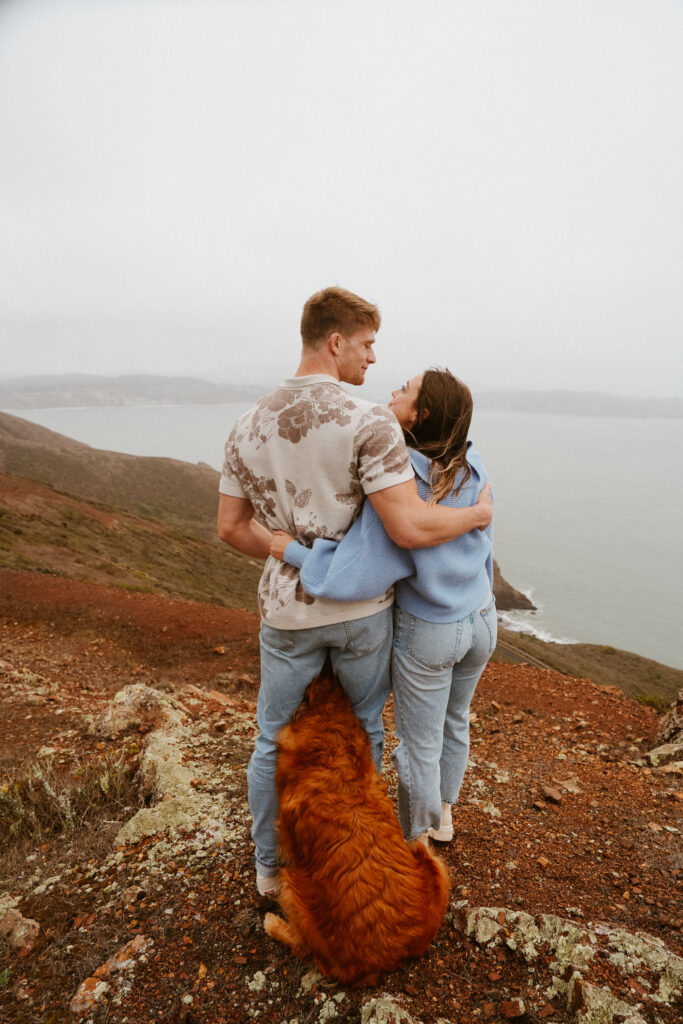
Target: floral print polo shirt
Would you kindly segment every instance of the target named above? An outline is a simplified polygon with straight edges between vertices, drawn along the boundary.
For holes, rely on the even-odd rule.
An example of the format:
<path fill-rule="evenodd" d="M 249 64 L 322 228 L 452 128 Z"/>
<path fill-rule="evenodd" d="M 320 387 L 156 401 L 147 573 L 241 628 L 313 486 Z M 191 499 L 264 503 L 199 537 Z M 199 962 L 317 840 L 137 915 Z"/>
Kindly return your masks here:
<path fill-rule="evenodd" d="M 334 377 L 320 374 L 287 379 L 238 419 L 226 443 L 224 464 L 219 487 L 222 494 L 249 499 L 257 517 L 270 529 L 285 529 L 307 547 L 319 536 L 339 541 L 357 516 L 365 496 L 414 478 L 400 426 L 389 409 L 349 395 Z M 259 604 L 263 620 L 276 629 L 306 628 L 368 616 L 390 605 L 394 593 L 390 590 L 380 598 L 355 602 L 341 602 L 308 596 L 299 582 L 299 570 L 271 557 L 266 562 L 259 586 Z"/>

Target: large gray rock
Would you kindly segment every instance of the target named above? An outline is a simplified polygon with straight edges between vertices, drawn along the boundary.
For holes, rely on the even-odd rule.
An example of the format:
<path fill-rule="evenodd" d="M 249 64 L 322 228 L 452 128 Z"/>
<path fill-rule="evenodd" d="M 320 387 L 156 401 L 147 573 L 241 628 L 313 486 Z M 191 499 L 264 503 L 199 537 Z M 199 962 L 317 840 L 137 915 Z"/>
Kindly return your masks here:
<path fill-rule="evenodd" d="M 674 743 L 683 742 L 683 690 L 680 690 L 677 699 L 660 721 L 657 733 L 657 740 L 659 745 Z"/>

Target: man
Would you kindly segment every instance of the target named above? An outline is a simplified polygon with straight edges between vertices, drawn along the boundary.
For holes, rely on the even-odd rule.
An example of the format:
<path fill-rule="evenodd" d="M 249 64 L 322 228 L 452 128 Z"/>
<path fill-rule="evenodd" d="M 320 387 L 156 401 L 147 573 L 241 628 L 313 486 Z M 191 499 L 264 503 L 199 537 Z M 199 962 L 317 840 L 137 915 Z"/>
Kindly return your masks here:
<path fill-rule="evenodd" d="M 285 529 L 309 547 L 317 536 L 339 540 L 349 528 L 367 495 L 391 538 L 401 547 L 430 547 L 489 524 L 493 510 L 487 490 L 476 506 L 462 510 L 428 505 L 420 500 L 400 427 L 389 409 L 352 397 L 340 383 L 362 385 L 367 367 L 376 361 L 373 347 L 380 320 L 378 308 L 344 289 L 333 287 L 314 294 L 304 306 L 301 324 L 302 354 L 297 373 L 264 397 L 236 423 L 226 444 L 218 517 L 218 536 L 242 553 L 268 559 L 258 588 L 261 617 L 261 682 L 256 713 L 260 732 L 248 769 L 249 802 L 252 815 L 258 890 L 264 896 L 277 891 L 277 796 L 274 782 L 277 732 L 290 718 L 329 654 L 333 668 L 369 737 L 378 771 L 381 767 L 383 740 L 382 710 L 390 689 L 389 669 L 392 637 L 392 590 L 379 599 L 343 603 L 308 596 L 300 585 L 298 570 L 269 556 L 272 529 Z"/>

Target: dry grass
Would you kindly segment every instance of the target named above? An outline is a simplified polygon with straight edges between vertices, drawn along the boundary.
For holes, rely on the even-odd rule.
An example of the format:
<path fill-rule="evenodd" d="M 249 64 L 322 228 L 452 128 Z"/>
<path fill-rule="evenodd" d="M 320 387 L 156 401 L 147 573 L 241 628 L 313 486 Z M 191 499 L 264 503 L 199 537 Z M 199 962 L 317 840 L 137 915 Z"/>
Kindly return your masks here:
<path fill-rule="evenodd" d="M 499 637 L 520 650 L 541 660 L 548 666 L 563 674 L 581 678 L 589 678 L 599 685 L 614 685 L 633 698 L 660 711 L 666 711 L 683 685 L 683 671 L 634 654 L 605 645 L 575 644 L 559 644 L 542 641 L 530 635 L 499 629 Z"/>
<path fill-rule="evenodd" d="M 48 836 L 76 831 L 93 819 L 100 818 L 105 814 L 113 815 L 138 803 L 134 777 L 138 762 L 120 752 L 88 761 L 77 761 L 67 770 L 62 766 L 56 767 L 52 758 L 41 758 L 27 765 L 20 765 L 5 773 L 0 784 L 0 845 L 6 846 L 23 839 L 39 841 Z"/>

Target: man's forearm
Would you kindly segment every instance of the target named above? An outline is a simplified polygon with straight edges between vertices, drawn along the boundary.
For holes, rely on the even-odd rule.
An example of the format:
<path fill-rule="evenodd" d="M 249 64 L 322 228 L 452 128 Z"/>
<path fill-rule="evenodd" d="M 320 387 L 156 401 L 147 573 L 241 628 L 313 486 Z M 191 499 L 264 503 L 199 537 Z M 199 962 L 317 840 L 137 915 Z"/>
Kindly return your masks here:
<path fill-rule="evenodd" d="M 255 520 L 251 520 L 248 524 L 241 524 L 228 533 L 219 529 L 219 536 L 221 540 L 227 543 L 241 553 L 264 560 L 270 555 L 271 535 L 269 531 Z"/>
<path fill-rule="evenodd" d="M 409 482 L 369 495 L 369 499 L 382 522 L 388 535 L 394 543 L 403 548 L 424 548 L 446 542 L 473 530 L 485 528 L 491 520 L 492 507 L 487 490 L 486 500 L 473 506 L 464 508 L 451 508 L 441 505 L 428 505 L 419 498 L 414 482 Z"/>
<path fill-rule="evenodd" d="M 248 500 L 224 495 L 220 495 L 217 523 L 217 531 L 220 539 L 242 553 L 265 560 L 269 555 L 272 537 L 270 532 L 255 520 L 253 507 Z"/>
<path fill-rule="evenodd" d="M 427 505 L 418 498 L 421 508 L 408 515 L 399 530 L 399 539 L 391 537 L 399 547 L 416 549 L 430 547 L 446 542 L 485 525 L 477 506 L 465 508 L 449 508 L 439 505 Z"/>

